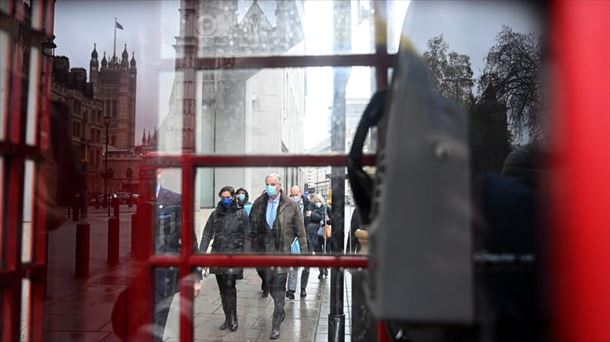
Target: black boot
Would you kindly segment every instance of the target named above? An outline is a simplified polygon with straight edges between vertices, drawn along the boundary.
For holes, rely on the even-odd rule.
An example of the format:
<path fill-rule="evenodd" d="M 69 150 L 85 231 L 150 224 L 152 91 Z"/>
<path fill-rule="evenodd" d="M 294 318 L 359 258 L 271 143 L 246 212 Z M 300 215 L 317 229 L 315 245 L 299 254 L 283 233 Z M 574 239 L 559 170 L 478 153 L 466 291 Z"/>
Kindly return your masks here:
<path fill-rule="evenodd" d="M 229 311 L 230 309 L 229 329 L 233 332 L 237 330 L 238 326 L 238 322 L 236 310 L 236 293 L 234 293 L 231 297 L 230 302 L 230 306 Z"/>
<path fill-rule="evenodd" d="M 307 294 L 305 288 L 301 288 L 300 297 L 302 298 L 306 297 Z"/>
<path fill-rule="evenodd" d="M 223 311 L 225 314 L 225 320 L 223 324 L 218 328 L 221 330 L 225 330 L 229 327 L 230 321 L 230 317 L 228 313 L 229 312 L 227 306 L 227 301 L 224 295 L 222 293 L 221 295 L 221 299 Z"/>

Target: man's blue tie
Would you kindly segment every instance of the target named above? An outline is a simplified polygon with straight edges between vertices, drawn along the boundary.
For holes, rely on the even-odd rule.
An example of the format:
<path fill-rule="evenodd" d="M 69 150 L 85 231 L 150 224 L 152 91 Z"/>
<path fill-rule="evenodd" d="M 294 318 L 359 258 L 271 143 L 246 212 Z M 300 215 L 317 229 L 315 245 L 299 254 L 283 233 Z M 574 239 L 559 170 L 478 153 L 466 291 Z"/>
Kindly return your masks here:
<path fill-rule="evenodd" d="M 269 226 L 270 229 L 273 229 L 273 224 L 275 220 L 277 208 L 276 207 L 276 202 L 274 201 L 272 202 L 271 203 L 271 210 L 268 216 L 267 217 L 267 222 Z"/>

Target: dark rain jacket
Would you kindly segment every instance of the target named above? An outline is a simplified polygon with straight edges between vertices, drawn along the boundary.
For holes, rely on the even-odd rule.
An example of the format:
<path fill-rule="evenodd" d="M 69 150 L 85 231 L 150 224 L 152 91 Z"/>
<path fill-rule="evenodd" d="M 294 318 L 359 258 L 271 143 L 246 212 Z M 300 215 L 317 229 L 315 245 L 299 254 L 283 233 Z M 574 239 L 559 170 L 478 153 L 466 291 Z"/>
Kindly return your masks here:
<path fill-rule="evenodd" d="M 212 253 L 227 254 L 240 254 L 250 250 L 249 242 L 250 230 L 249 218 L 245 211 L 235 203 L 226 208 L 219 202 L 216 208 L 209 217 L 205 226 L 199 250 L 203 252 L 207 250 L 212 238 Z M 210 272 L 216 274 L 237 274 L 239 278 L 243 278 L 243 268 L 223 268 L 211 267 Z"/>

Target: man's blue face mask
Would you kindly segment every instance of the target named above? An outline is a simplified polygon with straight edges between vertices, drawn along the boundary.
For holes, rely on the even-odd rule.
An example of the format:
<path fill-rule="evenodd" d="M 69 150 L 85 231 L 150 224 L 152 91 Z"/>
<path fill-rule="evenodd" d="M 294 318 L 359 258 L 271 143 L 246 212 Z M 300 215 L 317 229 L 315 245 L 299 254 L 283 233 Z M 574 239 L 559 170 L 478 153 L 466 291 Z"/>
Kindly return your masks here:
<path fill-rule="evenodd" d="M 240 202 L 246 201 L 245 200 L 246 197 L 245 194 L 238 194 L 237 197 Z"/>
<path fill-rule="evenodd" d="M 266 185 L 265 190 L 267 194 L 271 197 L 275 197 L 276 196 L 278 192 L 275 186 L 273 185 Z"/>

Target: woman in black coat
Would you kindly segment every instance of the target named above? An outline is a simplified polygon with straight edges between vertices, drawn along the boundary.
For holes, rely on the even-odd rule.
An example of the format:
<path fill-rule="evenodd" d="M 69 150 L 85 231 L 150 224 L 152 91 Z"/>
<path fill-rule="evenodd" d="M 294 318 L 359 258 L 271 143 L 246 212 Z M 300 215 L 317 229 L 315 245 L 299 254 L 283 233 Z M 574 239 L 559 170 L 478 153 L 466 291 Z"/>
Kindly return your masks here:
<path fill-rule="evenodd" d="M 323 204 L 323 198 L 315 193 L 309 203 L 309 207 L 305 213 L 306 233 L 307 231 L 308 243 L 312 243 L 312 250 L 319 254 L 323 254 L 324 238 L 318 235 L 323 224 L 325 216 L 325 210 Z M 328 269 L 320 267 L 318 279 L 321 279 L 327 275 Z"/>
<path fill-rule="evenodd" d="M 206 251 L 212 239 L 212 253 L 235 254 L 243 253 L 247 249 L 246 242 L 250 230 L 248 216 L 244 211 L 237 203 L 233 187 L 229 186 L 225 186 L 220 190 L 219 195 L 221 199 L 217 206 L 208 219 L 203 232 L 202 240 L 200 246 L 200 251 Z M 234 332 L 238 327 L 238 323 L 236 313 L 236 279 L 243 279 L 243 269 L 239 268 L 230 268 L 232 269 L 214 267 L 210 269 L 210 273 L 215 273 L 220 293 L 223 310 L 225 314 L 225 321 L 220 327 L 221 330 L 229 329 Z"/>

